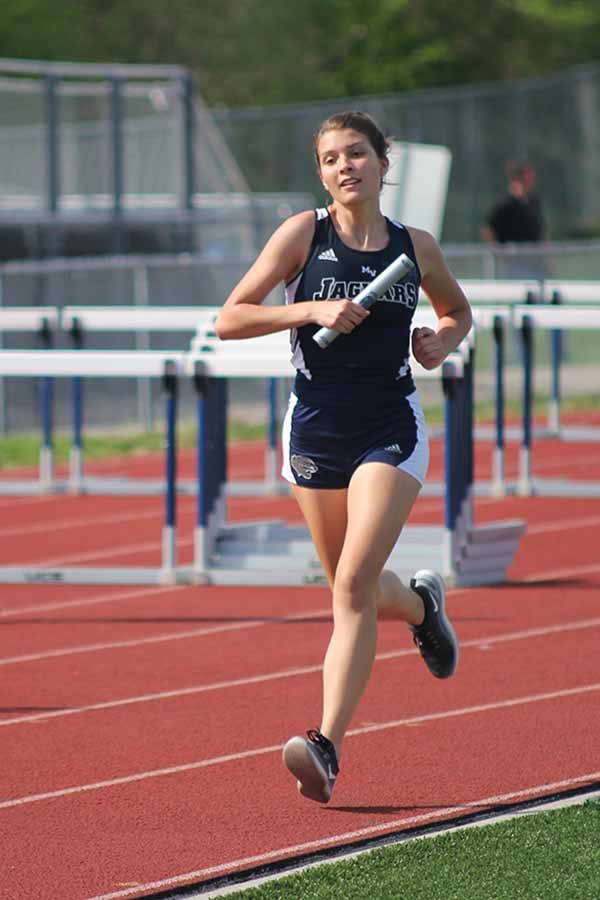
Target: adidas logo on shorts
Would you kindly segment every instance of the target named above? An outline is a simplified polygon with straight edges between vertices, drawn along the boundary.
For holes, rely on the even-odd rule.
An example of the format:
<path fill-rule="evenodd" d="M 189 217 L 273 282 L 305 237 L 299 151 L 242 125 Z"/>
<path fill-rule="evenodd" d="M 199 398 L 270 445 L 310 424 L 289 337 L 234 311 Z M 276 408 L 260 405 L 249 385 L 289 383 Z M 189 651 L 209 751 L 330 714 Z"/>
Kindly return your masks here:
<path fill-rule="evenodd" d="M 396 444 L 389 445 L 384 448 L 384 450 L 397 453 L 403 453 L 402 449 L 399 444 L 395 443 Z"/>
<path fill-rule="evenodd" d="M 318 255 L 318 259 L 326 261 L 338 262 L 338 259 L 333 249 L 329 248 Z"/>

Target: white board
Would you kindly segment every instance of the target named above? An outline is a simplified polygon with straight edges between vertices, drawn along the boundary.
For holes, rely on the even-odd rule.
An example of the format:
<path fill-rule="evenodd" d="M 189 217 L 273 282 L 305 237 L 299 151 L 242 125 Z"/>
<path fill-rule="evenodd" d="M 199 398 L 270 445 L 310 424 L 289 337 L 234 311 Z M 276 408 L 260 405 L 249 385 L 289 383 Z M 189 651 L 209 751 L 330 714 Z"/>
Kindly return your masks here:
<path fill-rule="evenodd" d="M 440 240 L 446 202 L 451 162 L 451 153 L 445 146 L 398 142 L 392 142 L 389 156 L 390 164 L 381 195 L 381 207 L 384 215 L 403 223 L 427 230 Z"/>

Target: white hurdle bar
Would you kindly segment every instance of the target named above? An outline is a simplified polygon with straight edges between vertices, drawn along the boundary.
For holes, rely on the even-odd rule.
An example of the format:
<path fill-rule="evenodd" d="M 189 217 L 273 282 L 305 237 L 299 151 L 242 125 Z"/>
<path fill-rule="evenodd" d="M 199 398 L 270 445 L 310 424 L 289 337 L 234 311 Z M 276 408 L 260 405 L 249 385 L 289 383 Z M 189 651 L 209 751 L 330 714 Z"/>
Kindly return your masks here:
<path fill-rule="evenodd" d="M 470 303 L 475 304 L 511 305 L 538 302 L 542 297 L 542 284 L 537 280 L 532 279 L 524 280 L 502 279 L 477 279 L 459 278 L 458 282 Z"/>

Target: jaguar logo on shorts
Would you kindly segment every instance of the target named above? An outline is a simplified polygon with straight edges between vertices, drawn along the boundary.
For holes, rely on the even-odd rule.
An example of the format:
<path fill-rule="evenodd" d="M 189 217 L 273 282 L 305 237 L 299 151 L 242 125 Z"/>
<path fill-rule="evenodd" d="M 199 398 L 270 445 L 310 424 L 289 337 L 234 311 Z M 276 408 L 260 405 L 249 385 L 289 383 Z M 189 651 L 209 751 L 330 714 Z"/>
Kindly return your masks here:
<path fill-rule="evenodd" d="M 306 480 L 310 480 L 314 474 L 318 471 L 318 467 L 313 460 L 305 456 L 294 454 L 290 458 L 291 465 L 298 475 Z"/>

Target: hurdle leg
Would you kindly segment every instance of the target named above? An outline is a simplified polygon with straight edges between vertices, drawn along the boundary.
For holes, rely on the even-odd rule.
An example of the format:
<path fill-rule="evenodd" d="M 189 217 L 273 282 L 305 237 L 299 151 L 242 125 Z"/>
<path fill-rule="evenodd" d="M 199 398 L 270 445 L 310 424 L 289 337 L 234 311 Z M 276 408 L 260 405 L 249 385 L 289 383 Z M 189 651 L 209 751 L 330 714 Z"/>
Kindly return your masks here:
<path fill-rule="evenodd" d="M 166 440 L 165 457 L 166 479 L 165 502 L 165 522 L 162 533 L 162 560 L 160 578 L 160 582 L 166 584 L 174 583 L 176 579 L 176 504 L 177 500 L 176 481 L 176 431 L 177 409 L 177 385 L 176 366 L 167 360 L 163 377 L 163 384 L 166 394 Z"/>
<path fill-rule="evenodd" d="M 496 439 L 492 461 L 492 494 L 499 497 L 506 495 L 505 470 L 504 404 L 504 323 L 501 317 L 497 316 L 494 319 L 493 330 L 495 353 L 495 399 Z"/>
<path fill-rule="evenodd" d="M 83 486 L 83 462 L 82 425 L 83 421 L 82 412 L 83 388 L 83 379 L 79 376 L 73 376 L 71 383 L 72 421 L 72 442 L 69 454 L 69 467 L 68 486 L 71 493 L 81 494 Z M 72 323 L 70 332 L 72 344 L 75 349 L 82 350 L 84 343 L 83 331 L 79 320 L 75 317 Z"/>
<path fill-rule="evenodd" d="M 456 569 L 456 559 L 458 551 L 456 527 L 460 503 L 459 468 L 456 463 L 456 431 L 458 427 L 455 402 L 457 385 L 453 368 L 445 363 L 442 376 L 442 383 L 445 400 L 444 405 L 444 469 L 445 483 L 444 506 L 444 526 L 442 556 L 442 575 L 449 583 L 454 580 Z"/>
<path fill-rule="evenodd" d="M 559 436 L 560 432 L 560 369 L 562 358 L 562 344 L 563 342 L 561 329 L 551 329 L 550 336 L 551 374 L 552 374 L 551 393 L 548 406 L 548 410 L 547 423 L 549 434 L 553 436 Z M 554 291 L 551 303 L 558 305 L 561 301 L 560 294 Z"/>
<path fill-rule="evenodd" d="M 40 449 L 39 464 L 39 486 L 42 491 L 50 491 L 53 487 L 53 450 L 52 443 L 53 421 L 53 381 L 51 377 L 43 376 L 40 380 L 40 395 L 42 426 L 42 445 Z"/>
<path fill-rule="evenodd" d="M 519 460 L 519 475 L 517 493 L 522 496 L 530 496 L 533 492 L 531 450 L 532 436 L 533 362 L 533 329 L 531 320 L 528 316 L 524 316 L 521 328 L 521 341 L 523 357 L 523 378 L 522 443 Z"/>
<path fill-rule="evenodd" d="M 197 487 L 196 516 L 196 523 L 193 536 L 193 573 L 194 581 L 202 583 L 207 580 L 206 571 L 208 567 L 210 552 L 209 528 L 210 496 L 209 469 L 209 446 L 207 404 L 208 378 L 204 375 L 202 364 L 196 361 L 194 372 L 194 384 L 197 396 L 196 403 L 197 433 L 196 467 Z"/>
<path fill-rule="evenodd" d="M 81 493 L 83 485 L 83 462 L 82 439 L 82 400 L 83 384 L 81 376 L 75 376 L 72 380 L 72 409 L 73 429 L 72 444 L 69 453 L 69 474 L 68 478 L 69 492 L 77 494 Z"/>
<path fill-rule="evenodd" d="M 267 493 L 276 493 L 278 480 L 277 473 L 277 449 L 278 427 L 278 398 L 277 394 L 278 384 L 276 378 L 269 378 L 267 386 L 267 394 L 269 414 L 269 429 L 268 442 L 265 454 L 265 489 Z"/>

